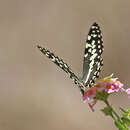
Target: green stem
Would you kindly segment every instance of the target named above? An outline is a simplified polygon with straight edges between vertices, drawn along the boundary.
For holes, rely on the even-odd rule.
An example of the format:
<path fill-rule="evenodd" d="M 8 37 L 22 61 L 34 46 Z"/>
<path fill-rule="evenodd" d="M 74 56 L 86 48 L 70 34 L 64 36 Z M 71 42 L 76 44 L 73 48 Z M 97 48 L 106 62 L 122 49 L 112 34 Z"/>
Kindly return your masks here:
<path fill-rule="evenodd" d="M 118 123 L 118 126 L 120 126 L 120 127 L 118 127 L 119 128 L 119 130 L 128 130 L 128 129 L 122 121 L 120 117 L 118 116 L 118 114 L 115 112 L 115 110 L 112 108 L 112 106 L 109 104 L 108 100 L 104 100 L 104 101 L 107 106 L 112 111 L 112 114 L 110 115 L 114 120 L 116 123 Z M 117 117 L 115 118 L 115 117 Z M 115 115 L 115 116 L 114 115 Z M 116 119 L 117 118 L 117 119 Z"/>
<path fill-rule="evenodd" d="M 112 114 L 113 112 L 112 117 L 113 115 L 113 113 L 120 122 L 120 117 L 118 115 L 112 107 L 107 100 L 104 101 L 108 107 L 112 110 Z M 114 119 L 115 119 L 115 118 L 114 117 Z"/>

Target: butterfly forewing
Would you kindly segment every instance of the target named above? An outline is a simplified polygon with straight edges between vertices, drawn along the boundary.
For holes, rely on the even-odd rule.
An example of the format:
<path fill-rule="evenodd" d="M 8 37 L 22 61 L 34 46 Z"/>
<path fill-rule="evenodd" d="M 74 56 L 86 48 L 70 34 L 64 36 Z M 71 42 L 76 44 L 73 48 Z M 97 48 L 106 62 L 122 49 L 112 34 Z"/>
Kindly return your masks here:
<path fill-rule="evenodd" d="M 74 84 L 78 84 L 80 86 L 84 86 L 83 82 L 73 73 L 71 69 L 62 59 L 57 56 L 55 56 L 55 54 L 44 48 L 38 45 L 37 44 L 37 48 L 45 55 L 50 59 L 51 59 L 52 63 L 53 62 L 68 74 L 69 74 L 70 78 L 74 80 L 73 81 L 76 83 Z"/>
<path fill-rule="evenodd" d="M 99 73 L 101 69 L 101 67 L 103 64 L 103 60 L 101 56 L 101 55 L 103 51 L 104 50 L 103 45 L 102 37 L 100 27 L 99 28 L 98 24 L 94 23 L 91 27 L 89 31 L 87 41 L 86 39 L 86 44 L 84 57 L 83 70 L 83 78 L 82 78 L 84 82 L 89 84 L 90 85 L 95 82 L 96 78 L 100 77 L 99 76 Z"/>

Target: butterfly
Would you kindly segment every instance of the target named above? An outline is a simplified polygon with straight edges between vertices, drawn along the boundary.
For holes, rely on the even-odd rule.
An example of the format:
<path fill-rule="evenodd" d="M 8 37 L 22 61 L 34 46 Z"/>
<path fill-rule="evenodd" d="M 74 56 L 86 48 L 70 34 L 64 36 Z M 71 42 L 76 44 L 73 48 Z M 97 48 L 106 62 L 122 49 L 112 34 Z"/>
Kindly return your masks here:
<path fill-rule="evenodd" d="M 39 45 L 37 45 L 37 48 L 53 62 L 68 74 L 70 78 L 74 81 L 75 85 L 76 83 L 80 89 L 82 95 L 83 95 L 86 89 L 91 87 L 95 82 L 98 77 L 99 79 L 99 73 L 101 70 L 102 65 L 103 67 L 103 63 L 102 54 L 104 50 L 102 36 L 100 28 L 98 24 L 97 23 L 93 23 L 93 24 L 90 28 L 88 35 L 88 36 L 85 43 L 86 43 L 83 61 L 83 74 L 82 78 L 80 78 L 77 76 L 76 75 L 68 65 L 68 64 L 63 61 L 64 60 L 57 56 L 55 56 L 55 54 L 51 52 L 47 49 Z"/>

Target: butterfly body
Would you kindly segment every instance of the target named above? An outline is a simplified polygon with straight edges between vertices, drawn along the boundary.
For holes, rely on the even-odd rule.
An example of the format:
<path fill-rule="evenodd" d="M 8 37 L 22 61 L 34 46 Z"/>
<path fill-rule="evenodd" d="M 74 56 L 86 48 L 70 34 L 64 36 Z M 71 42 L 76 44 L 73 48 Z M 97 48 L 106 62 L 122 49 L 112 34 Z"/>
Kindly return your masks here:
<path fill-rule="evenodd" d="M 101 71 L 101 68 L 103 64 L 103 60 L 101 56 L 102 53 L 104 49 L 103 48 L 103 44 L 101 32 L 100 27 L 99 28 L 98 24 L 94 23 L 91 27 L 89 31 L 88 36 L 86 42 L 84 57 L 83 70 L 83 74 L 82 78 L 80 78 L 77 76 L 75 74 L 71 69 L 62 59 L 57 56 L 53 55 L 55 54 L 46 49 L 38 45 L 37 46 L 40 51 L 49 58 L 53 62 L 68 74 L 70 78 L 74 81 L 74 83 L 78 85 L 80 89 L 82 94 L 84 94 L 84 92 L 87 88 L 91 87 L 99 76 L 99 72 Z"/>

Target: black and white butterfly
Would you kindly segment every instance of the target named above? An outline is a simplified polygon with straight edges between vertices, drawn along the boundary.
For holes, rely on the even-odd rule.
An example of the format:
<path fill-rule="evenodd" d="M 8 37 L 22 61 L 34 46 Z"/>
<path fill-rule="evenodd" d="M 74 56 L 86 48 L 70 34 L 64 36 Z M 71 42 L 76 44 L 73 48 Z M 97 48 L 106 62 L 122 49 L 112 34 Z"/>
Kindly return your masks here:
<path fill-rule="evenodd" d="M 99 72 L 101 71 L 101 67 L 103 66 L 103 60 L 101 56 L 104 49 L 103 46 L 103 44 L 101 32 L 99 25 L 96 23 L 94 23 L 91 27 L 89 31 L 88 36 L 86 42 L 85 52 L 84 55 L 83 70 L 83 74 L 82 78 L 77 77 L 73 71 L 71 69 L 62 59 L 57 56 L 56 56 L 51 52 L 48 50 L 44 48 L 39 45 L 37 45 L 38 49 L 45 55 L 50 59 L 58 66 L 68 74 L 69 74 L 70 78 L 74 80 L 75 84 L 79 84 L 78 85 L 80 89 L 82 94 L 84 94 L 84 92 L 87 88 L 92 86 L 95 82 L 96 80 L 99 76 Z"/>

